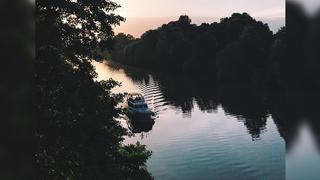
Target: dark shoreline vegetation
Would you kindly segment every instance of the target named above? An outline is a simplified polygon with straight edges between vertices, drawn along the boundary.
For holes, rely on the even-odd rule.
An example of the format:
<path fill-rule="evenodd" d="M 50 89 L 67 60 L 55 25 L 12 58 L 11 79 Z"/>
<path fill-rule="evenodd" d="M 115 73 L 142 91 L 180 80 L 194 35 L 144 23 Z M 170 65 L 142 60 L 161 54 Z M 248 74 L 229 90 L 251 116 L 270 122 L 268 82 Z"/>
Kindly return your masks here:
<path fill-rule="evenodd" d="M 167 23 L 154 30 L 150 30 L 146 32 L 139 38 L 134 38 L 133 36 L 120 33 L 114 37 L 114 47 L 110 53 L 110 60 L 159 72 L 174 74 L 176 72 L 183 72 L 187 78 L 194 77 L 209 79 L 212 83 L 227 84 L 245 84 L 249 87 L 257 89 L 266 89 L 278 91 L 316 91 L 320 89 L 320 71 L 320 61 L 316 60 L 311 51 L 317 52 L 313 47 L 308 46 L 309 42 L 304 41 L 307 37 L 308 27 L 307 16 L 298 8 L 294 4 L 287 3 L 287 16 L 293 17 L 286 20 L 286 27 L 281 28 L 274 35 L 270 30 L 268 25 L 254 19 L 248 13 L 235 13 L 230 16 L 232 17 L 222 18 L 219 23 L 215 22 L 211 24 L 204 23 L 199 26 L 192 24 L 188 16 L 180 16 L 179 20 Z"/>
<path fill-rule="evenodd" d="M 112 13 L 119 6 L 114 2 L 102 0 L 90 1 L 70 1 L 66 0 L 56 1 L 37 0 L 36 5 L 36 45 L 35 78 L 36 110 L 37 126 L 34 134 L 37 144 L 34 155 L 34 159 L 37 170 L 37 179 L 118 179 L 152 179 L 151 175 L 146 168 L 146 161 L 151 155 L 144 145 L 139 144 L 123 145 L 124 136 L 128 135 L 128 130 L 122 127 L 116 119 L 122 114 L 122 110 L 117 105 L 123 101 L 123 94 L 111 94 L 111 89 L 119 84 L 112 80 L 98 82 L 94 80 L 97 75 L 91 63 L 93 59 L 99 61 L 99 56 L 92 52 L 100 47 L 110 46 L 113 35 L 112 27 L 125 19 Z"/>

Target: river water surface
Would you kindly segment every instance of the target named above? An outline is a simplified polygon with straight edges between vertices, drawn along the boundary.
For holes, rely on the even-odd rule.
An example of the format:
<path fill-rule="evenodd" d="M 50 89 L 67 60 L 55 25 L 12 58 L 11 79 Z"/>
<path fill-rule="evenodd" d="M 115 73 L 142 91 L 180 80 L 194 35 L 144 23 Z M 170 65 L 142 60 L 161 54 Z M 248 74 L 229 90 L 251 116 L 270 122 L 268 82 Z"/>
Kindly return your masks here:
<path fill-rule="evenodd" d="M 105 80 L 112 78 L 122 83 L 122 87 L 114 88 L 113 93 L 124 92 L 138 92 L 143 94 L 149 106 L 157 115 L 154 124 L 135 125 L 127 119 L 120 120 L 123 125 L 130 128 L 135 136 L 126 138 L 124 143 L 134 143 L 138 141 L 147 146 L 153 153 L 147 163 L 149 172 L 157 179 L 171 180 L 176 179 L 242 179 L 246 180 L 253 179 L 285 179 L 285 141 L 266 104 L 264 97 L 247 91 L 238 91 L 234 92 L 220 91 L 213 87 L 189 82 L 186 78 L 157 76 L 142 72 L 136 69 L 116 66 L 109 63 L 94 63 L 98 76 L 97 80 Z"/>

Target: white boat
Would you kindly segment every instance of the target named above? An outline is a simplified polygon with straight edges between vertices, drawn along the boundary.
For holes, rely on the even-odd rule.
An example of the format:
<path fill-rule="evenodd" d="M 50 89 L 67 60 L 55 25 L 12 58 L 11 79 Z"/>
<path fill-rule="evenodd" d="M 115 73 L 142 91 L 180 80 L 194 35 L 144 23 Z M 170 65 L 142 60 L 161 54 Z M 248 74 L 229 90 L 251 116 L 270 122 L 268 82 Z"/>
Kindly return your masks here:
<path fill-rule="evenodd" d="M 142 95 L 138 93 L 132 93 L 134 94 L 130 94 L 127 99 L 127 111 L 129 116 L 140 118 L 151 118 L 151 117 L 154 113 L 150 110 Z"/>

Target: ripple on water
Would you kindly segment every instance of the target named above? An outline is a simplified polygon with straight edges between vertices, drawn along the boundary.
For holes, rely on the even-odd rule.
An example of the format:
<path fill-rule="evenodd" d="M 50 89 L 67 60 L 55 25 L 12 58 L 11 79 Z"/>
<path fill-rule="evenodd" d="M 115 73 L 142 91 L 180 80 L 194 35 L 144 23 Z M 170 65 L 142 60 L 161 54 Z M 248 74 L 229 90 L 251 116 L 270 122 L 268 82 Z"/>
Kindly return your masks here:
<path fill-rule="evenodd" d="M 137 85 L 145 99 L 147 104 L 151 108 L 154 113 L 158 115 L 163 111 L 165 111 L 168 107 L 166 106 L 170 104 L 169 103 L 164 97 L 161 91 L 159 84 L 156 81 L 155 82 L 151 76 L 148 82 L 144 81 L 138 83 L 138 85 Z"/>

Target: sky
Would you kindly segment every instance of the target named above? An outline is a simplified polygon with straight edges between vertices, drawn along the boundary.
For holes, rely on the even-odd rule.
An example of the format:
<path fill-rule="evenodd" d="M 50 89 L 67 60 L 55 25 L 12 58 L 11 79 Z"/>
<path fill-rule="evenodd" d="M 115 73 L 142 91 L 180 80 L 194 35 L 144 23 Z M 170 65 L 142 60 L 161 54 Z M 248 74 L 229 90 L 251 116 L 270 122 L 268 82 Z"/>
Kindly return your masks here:
<path fill-rule="evenodd" d="M 230 16 L 234 12 L 247 12 L 252 16 L 260 20 L 270 21 L 273 25 L 275 30 L 284 25 L 285 13 L 285 0 L 112 0 L 123 6 L 115 11 L 115 13 L 120 14 L 128 20 L 115 29 L 116 33 L 119 32 L 129 33 L 137 37 L 138 37 L 145 31 L 162 25 L 162 24 L 172 20 L 176 20 L 181 15 L 186 15 L 190 16 L 194 23 L 198 24 L 202 21 L 208 23 L 213 21 L 217 21 L 222 17 Z"/>

